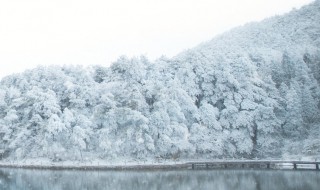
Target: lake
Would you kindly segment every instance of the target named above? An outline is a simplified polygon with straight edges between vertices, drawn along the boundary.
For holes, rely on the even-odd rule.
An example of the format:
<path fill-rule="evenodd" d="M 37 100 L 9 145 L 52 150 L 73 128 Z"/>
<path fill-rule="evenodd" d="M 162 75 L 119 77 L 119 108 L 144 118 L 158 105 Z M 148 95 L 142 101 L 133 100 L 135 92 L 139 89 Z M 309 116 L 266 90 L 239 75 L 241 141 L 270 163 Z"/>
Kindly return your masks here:
<path fill-rule="evenodd" d="M 245 190 L 319 190 L 320 186 L 320 171 L 298 171 L 276 170 L 184 170 L 172 171 L 168 170 L 146 171 L 105 171 L 101 170 L 95 171 L 73 170 L 44 170 L 22 169 L 0 168 L 0 190 L 58 190 L 62 189 L 69 190 L 79 190 L 83 189 L 88 190 L 103 189 L 120 190 L 138 190 L 142 189 L 155 190 L 166 190 L 170 189 L 179 190 L 199 189 L 224 190 L 230 190 L 234 189 Z"/>

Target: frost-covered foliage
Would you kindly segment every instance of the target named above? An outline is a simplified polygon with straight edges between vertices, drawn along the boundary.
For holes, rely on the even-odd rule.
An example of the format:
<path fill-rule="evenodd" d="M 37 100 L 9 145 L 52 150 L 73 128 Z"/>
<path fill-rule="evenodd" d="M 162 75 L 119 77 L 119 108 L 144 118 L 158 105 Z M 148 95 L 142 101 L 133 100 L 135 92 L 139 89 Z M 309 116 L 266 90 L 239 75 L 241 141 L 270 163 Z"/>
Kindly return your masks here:
<path fill-rule="evenodd" d="M 160 158 L 173 159 L 184 158 L 279 157 L 292 154 L 319 155 L 320 107 L 320 0 L 281 17 L 270 18 L 260 23 L 252 23 L 230 31 L 193 49 L 184 52 L 171 59 L 162 57 L 152 63 L 145 57 L 130 59 L 122 55 L 111 67 L 96 66 L 90 68 L 74 67 L 41 67 L 6 77 L 0 83 L 0 159 L 18 159 L 43 157 L 56 161 L 62 160 L 111 159 L 125 158 L 136 159 L 149 159 Z"/>

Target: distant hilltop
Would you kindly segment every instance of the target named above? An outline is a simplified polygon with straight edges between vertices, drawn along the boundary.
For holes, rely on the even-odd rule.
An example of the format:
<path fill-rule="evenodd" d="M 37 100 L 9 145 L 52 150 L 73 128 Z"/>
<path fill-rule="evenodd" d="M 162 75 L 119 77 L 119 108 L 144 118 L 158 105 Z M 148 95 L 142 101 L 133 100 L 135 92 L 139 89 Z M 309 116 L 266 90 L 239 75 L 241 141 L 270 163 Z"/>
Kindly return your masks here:
<path fill-rule="evenodd" d="M 284 15 L 270 18 L 258 23 L 252 23 L 236 28 L 194 48 L 183 52 L 171 59 L 164 57 L 152 62 L 143 56 L 133 58 L 121 57 L 109 67 L 97 66 L 86 68 L 71 66 L 60 67 L 56 66 L 38 68 L 3 78 L 0 84 L 0 159 L 6 161 L 44 158 L 53 161 L 85 161 L 97 159 L 114 160 L 191 159 L 254 158 L 297 158 L 305 157 L 320 158 L 320 0 L 311 4 Z"/>

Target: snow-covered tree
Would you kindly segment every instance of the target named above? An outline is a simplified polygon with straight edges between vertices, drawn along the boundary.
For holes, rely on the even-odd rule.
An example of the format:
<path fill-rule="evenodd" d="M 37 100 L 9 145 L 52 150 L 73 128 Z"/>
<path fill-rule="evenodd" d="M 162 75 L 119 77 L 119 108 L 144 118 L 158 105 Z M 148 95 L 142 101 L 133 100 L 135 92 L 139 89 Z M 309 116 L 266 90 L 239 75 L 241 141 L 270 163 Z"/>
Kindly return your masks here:
<path fill-rule="evenodd" d="M 278 157 L 290 154 L 298 154 L 300 149 L 309 149 L 315 153 L 319 152 L 318 134 L 320 123 L 320 53 L 320 5 L 319 0 L 309 5 L 285 15 L 267 19 L 258 23 L 252 23 L 231 30 L 205 43 L 183 52 L 172 58 L 161 57 L 154 61 L 148 60 L 145 56 L 130 58 L 122 56 L 109 67 L 93 66 L 86 68 L 79 66 L 41 66 L 31 70 L 5 77 L 0 81 L 0 148 L 4 160 L 44 157 L 52 161 L 67 160 L 84 160 L 97 158 L 113 160 L 119 157 L 126 159 L 142 159 L 159 157 L 171 159 L 185 158 Z"/>

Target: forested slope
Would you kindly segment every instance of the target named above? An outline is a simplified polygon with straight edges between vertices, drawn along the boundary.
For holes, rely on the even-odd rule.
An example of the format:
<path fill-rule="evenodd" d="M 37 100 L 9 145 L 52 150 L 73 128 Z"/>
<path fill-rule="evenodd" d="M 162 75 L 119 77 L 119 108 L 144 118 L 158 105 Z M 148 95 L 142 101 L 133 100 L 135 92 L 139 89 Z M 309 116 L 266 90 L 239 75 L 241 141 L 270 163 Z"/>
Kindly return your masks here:
<path fill-rule="evenodd" d="M 171 59 L 162 57 L 152 63 L 145 57 L 133 58 L 121 57 L 109 67 L 97 66 L 86 68 L 71 66 L 60 67 L 56 66 L 38 68 L 2 78 L 0 86 L 0 159 L 48 158 L 53 161 L 62 160 L 103 159 L 111 160 L 123 158 L 144 160 L 158 157 L 169 158 L 201 158 L 258 158 L 273 157 L 278 158 L 298 155 L 320 157 L 320 0 L 311 4 L 282 16 L 273 17 L 258 23 L 252 23 L 236 28 L 194 48 L 183 52 Z"/>

